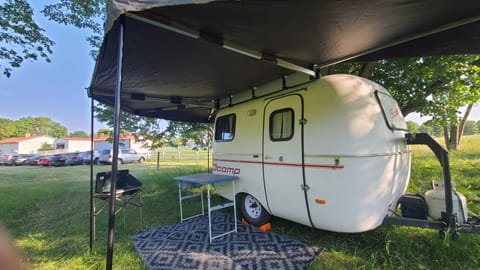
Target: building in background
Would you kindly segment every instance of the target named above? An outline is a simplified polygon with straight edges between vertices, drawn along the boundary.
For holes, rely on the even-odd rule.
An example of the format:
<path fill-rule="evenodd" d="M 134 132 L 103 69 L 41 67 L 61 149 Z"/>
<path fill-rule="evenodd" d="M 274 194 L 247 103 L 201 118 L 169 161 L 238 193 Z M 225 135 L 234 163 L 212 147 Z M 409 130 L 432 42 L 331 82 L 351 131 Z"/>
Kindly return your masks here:
<path fill-rule="evenodd" d="M 37 153 L 40 148 L 45 144 L 53 145 L 55 138 L 49 136 L 41 135 L 35 136 L 37 135 L 32 135 L 28 132 L 26 132 L 24 137 L 17 137 L 7 138 L 0 141 L 0 154 L 4 155 L 5 154 L 32 154 Z"/>

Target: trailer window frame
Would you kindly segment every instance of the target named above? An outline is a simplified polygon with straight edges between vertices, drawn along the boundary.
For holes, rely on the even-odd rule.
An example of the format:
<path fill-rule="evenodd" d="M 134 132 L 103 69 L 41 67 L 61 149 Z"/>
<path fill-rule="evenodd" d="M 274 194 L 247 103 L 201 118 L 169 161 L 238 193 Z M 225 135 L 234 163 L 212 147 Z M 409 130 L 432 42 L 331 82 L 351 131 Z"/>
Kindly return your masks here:
<path fill-rule="evenodd" d="M 288 141 L 292 139 L 294 135 L 294 125 L 295 113 L 293 109 L 291 108 L 282 108 L 284 109 L 276 110 L 270 113 L 269 120 L 269 136 L 271 141 L 275 142 L 279 142 Z M 290 124 L 290 130 L 286 129 L 285 131 L 290 131 L 287 135 L 289 136 L 284 136 L 283 116 L 282 119 L 282 124 L 280 136 L 273 136 L 275 135 L 274 130 L 275 132 L 274 125 L 274 117 L 280 114 L 284 114 L 288 112 L 289 114 L 290 112 L 290 118 L 289 116 Z"/>
<path fill-rule="evenodd" d="M 375 96 L 377 101 L 380 106 L 382 113 L 383 117 L 388 128 L 393 131 L 397 130 L 404 131 L 408 131 L 408 127 L 402 113 L 400 108 L 396 100 L 388 93 L 383 92 L 376 89 Z"/>
<path fill-rule="evenodd" d="M 233 114 L 229 114 L 218 117 L 215 124 L 215 131 L 214 138 L 216 142 L 226 142 L 231 141 L 235 138 L 236 122 L 236 114 L 232 113 Z"/>

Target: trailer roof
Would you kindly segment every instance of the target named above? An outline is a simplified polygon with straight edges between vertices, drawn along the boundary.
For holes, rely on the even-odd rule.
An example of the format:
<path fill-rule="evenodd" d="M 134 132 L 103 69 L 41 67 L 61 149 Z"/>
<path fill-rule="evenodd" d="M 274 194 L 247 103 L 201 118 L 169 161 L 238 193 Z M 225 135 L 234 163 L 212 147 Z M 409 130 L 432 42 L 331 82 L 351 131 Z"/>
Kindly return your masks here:
<path fill-rule="evenodd" d="M 425 0 L 421 1 L 399 0 L 279 1 L 254 0 L 242 1 L 217 1 L 161 0 L 157 1 L 111 0 L 108 5 L 107 28 L 88 93 L 96 100 L 110 105 L 114 104 L 120 23 L 123 19 L 124 32 L 121 98 L 122 109 L 138 115 L 174 120 L 210 122 L 220 100 L 296 71 L 314 75 L 316 69 L 344 61 L 367 61 L 398 57 L 480 53 L 480 1 Z"/>

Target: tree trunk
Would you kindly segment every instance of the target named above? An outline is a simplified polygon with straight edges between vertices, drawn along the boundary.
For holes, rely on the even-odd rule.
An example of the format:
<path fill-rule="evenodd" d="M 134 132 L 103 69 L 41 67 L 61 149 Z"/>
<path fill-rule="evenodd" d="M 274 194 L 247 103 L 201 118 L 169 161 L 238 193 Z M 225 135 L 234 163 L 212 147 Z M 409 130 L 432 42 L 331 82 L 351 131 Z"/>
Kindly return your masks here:
<path fill-rule="evenodd" d="M 449 147 L 446 148 L 449 150 L 457 150 L 458 146 L 458 126 L 455 125 L 450 127 L 450 134 Z"/>
<path fill-rule="evenodd" d="M 361 69 L 358 75 L 361 77 L 367 78 L 368 79 L 370 78 L 372 73 L 373 73 L 374 69 L 378 62 L 376 61 L 371 61 L 373 62 L 368 62 L 363 64 Z"/>
<path fill-rule="evenodd" d="M 447 148 L 448 151 L 450 148 L 450 143 L 449 145 L 450 139 L 449 132 L 447 127 L 443 127 L 444 137 L 445 144 Z"/>
<path fill-rule="evenodd" d="M 464 115 L 459 124 L 458 131 L 457 147 L 458 146 L 460 146 L 461 137 L 462 137 L 464 129 L 466 122 L 467 121 L 473 107 L 473 104 L 468 104 L 465 112 Z"/>

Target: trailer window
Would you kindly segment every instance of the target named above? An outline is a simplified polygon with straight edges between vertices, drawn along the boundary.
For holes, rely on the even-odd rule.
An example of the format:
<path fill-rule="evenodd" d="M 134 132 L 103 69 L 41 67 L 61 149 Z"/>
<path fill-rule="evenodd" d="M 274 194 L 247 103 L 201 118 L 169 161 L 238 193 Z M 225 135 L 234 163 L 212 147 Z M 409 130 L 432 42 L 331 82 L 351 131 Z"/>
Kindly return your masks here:
<path fill-rule="evenodd" d="M 272 112 L 270 116 L 270 127 L 269 129 L 270 133 L 270 137 L 272 141 L 286 141 L 290 140 L 293 136 L 294 126 L 293 124 L 294 120 L 294 111 L 289 108 L 288 109 L 284 109 Z"/>
<path fill-rule="evenodd" d="M 376 96 L 382 110 L 383 115 L 386 123 L 389 128 L 393 130 L 408 130 L 407 124 L 399 107 L 395 99 L 390 95 L 384 92 L 376 91 Z"/>
<path fill-rule="evenodd" d="M 215 140 L 218 141 L 229 141 L 233 140 L 235 134 L 235 130 L 236 118 L 235 114 L 232 114 L 228 115 L 222 116 L 218 118 L 217 119 L 215 127 Z"/>

